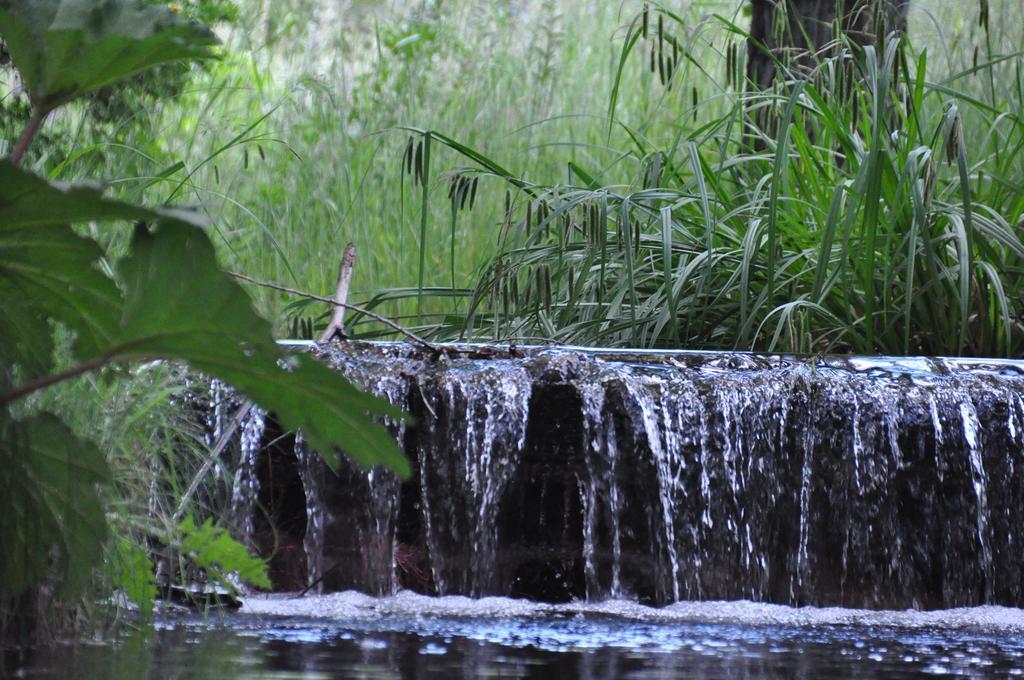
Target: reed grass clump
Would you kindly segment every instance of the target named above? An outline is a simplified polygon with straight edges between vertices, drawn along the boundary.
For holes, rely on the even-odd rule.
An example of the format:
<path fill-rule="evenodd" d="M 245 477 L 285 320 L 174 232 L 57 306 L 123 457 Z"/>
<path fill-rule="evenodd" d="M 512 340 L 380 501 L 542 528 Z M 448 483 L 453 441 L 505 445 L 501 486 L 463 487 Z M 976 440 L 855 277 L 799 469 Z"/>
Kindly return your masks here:
<path fill-rule="evenodd" d="M 1017 356 L 1024 347 L 1019 200 L 1000 189 L 1017 184 L 1020 170 L 1014 152 L 1024 140 L 1020 119 L 961 92 L 927 81 L 927 56 L 893 36 L 882 53 L 849 45 L 808 73 L 792 71 L 770 92 L 724 88 L 709 105 L 716 115 L 702 115 L 702 101 L 694 94 L 696 120 L 681 119 L 675 135 L 663 141 L 641 136 L 615 120 L 617 77 L 610 105 L 612 125 L 625 128 L 630 142 L 617 161 L 622 183 L 606 184 L 593 179 L 609 174 L 605 167 L 584 168 L 570 161 L 568 182 L 546 185 L 528 183 L 484 165 L 483 170 L 508 184 L 515 193 L 504 221 L 498 252 L 482 273 L 459 332 L 465 337 L 543 338 L 565 343 L 625 346 L 761 349 L 774 351 Z M 977 120 L 987 111 L 1002 154 L 966 146 L 964 108 Z M 676 78 L 703 63 L 680 66 L 654 45 L 656 74 L 668 90 Z M 623 50 L 623 63 L 641 44 L 643 31 L 633 24 Z M 658 42 L 667 43 L 661 17 Z"/>
<path fill-rule="evenodd" d="M 442 332 L 460 337 L 618 346 L 756 349 L 773 351 L 1016 356 L 1024 349 L 1021 218 L 1018 150 L 1024 142 L 1022 122 L 1009 105 L 1015 93 L 990 87 L 990 102 L 952 85 L 1021 57 L 995 54 L 938 84 L 929 79 L 928 52 L 892 34 L 880 50 L 846 42 L 808 69 L 784 69 L 770 92 L 743 85 L 736 41 L 748 36 L 728 18 L 712 15 L 690 26 L 686 18 L 663 9 L 644 9 L 626 30 L 608 104 L 608 139 L 626 138 L 610 163 L 589 165 L 568 159 L 566 181 L 543 185 L 508 172 L 496 162 L 437 133 L 421 132 L 463 155 L 475 167 L 456 171 L 459 187 L 470 177 L 474 191 L 483 176 L 507 187 L 496 255 L 483 269 L 464 314 L 441 325 Z M 674 87 L 689 87 L 689 105 L 660 136 L 636 129 L 618 116 L 631 58 L 643 61 L 668 100 Z M 706 58 L 714 25 L 726 36 L 719 65 Z M 707 84 L 714 90 L 702 96 L 694 81 L 725 68 L 725 77 Z M 450 194 L 453 225 L 465 202 Z M 690 52 L 704 40 L 709 42 L 699 55 Z M 982 136 L 966 127 L 988 126 Z"/>

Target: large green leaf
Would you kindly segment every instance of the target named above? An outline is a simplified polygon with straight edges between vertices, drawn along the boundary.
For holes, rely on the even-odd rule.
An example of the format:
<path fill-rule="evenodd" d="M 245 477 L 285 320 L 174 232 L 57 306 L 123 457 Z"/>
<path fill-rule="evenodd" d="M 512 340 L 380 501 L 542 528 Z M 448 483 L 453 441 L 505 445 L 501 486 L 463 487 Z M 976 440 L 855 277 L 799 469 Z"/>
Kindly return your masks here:
<path fill-rule="evenodd" d="M 55 568 L 65 592 L 75 592 L 88 582 L 92 569 L 101 557 L 107 526 L 97 486 L 111 480 L 104 456 L 94 445 L 78 438 L 55 414 L 43 413 L 19 421 L 8 418 L 5 411 L 0 411 L 0 483 L 4 496 L 0 524 L 0 592 L 17 593 L 39 581 Z M 57 547 L 58 563 L 50 565 L 51 551 Z"/>
<path fill-rule="evenodd" d="M 35 371 L 41 362 L 28 350 L 48 346 L 49 334 L 40 320 L 59 320 L 77 332 L 76 355 L 80 360 L 104 363 L 143 358 L 184 359 L 200 370 L 226 380 L 267 410 L 274 411 L 286 427 L 299 428 L 331 465 L 336 465 L 338 446 L 362 464 L 383 463 L 404 474 L 408 464 L 385 429 L 368 418 L 367 413 L 401 417 L 401 413 L 383 401 L 359 391 L 338 374 L 303 354 L 285 357 L 272 337 L 270 324 L 256 314 L 246 293 L 220 270 L 206 231 L 184 221 L 190 213 L 161 209 L 147 209 L 104 198 L 98 185 L 54 185 L 0 160 L 0 294 L 17 301 L 0 311 L 0 331 L 6 348 L 0 354 Z M 103 254 L 95 242 L 75 235 L 68 226 L 49 226 L 70 222 L 130 220 L 161 223 L 154 232 L 137 227 L 130 254 L 121 265 L 123 294 L 96 266 Z"/>
<path fill-rule="evenodd" d="M 151 210 L 104 198 L 98 186 L 53 184 L 15 167 L 7 160 L 0 160 L 0 299 L 5 300 L 0 310 L 0 359 L 5 365 L 20 364 L 27 377 L 37 377 L 49 371 L 52 352 L 51 333 L 47 319 L 60 321 L 76 332 L 76 355 L 95 357 L 113 344 L 117 336 L 122 302 L 121 294 L 112 280 L 97 268 L 104 253 L 95 241 L 76 235 L 66 223 L 105 220 L 154 220 L 164 217 L 197 220 L 184 211 Z"/>
<path fill-rule="evenodd" d="M 0 334 L 5 340 L 0 355 L 14 363 L 21 363 L 32 377 L 48 370 L 51 332 L 46 319 L 60 320 L 77 333 L 75 351 L 80 356 L 97 356 L 115 341 L 117 336 L 121 295 L 114 282 L 96 267 L 103 254 L 96 241 L 78 236 L 66 225 L 10 228 L 0 220 L 0 297 L 5 301 L 0 312 Z M 23 356 L 27 360 L 15 361 Z"/>
<path fill-rule="evenodd" d="M 53 342 L 45 315 L 17 298 L 11 299 L 7 287 L 0 283 L 0 294 L 6 301 L 0 308 L 0 390 L 9 389 L 14 381 L 14 366 L 19 367 L 21 379 L 33 379 L 41 377 L 52 370 Z"/>
<path fill-rule="evenodd" d="M 301 429 L 312 446 L 321 452 L 329 464 L 335 465 L 334 447 L 340 445 L 346 453 L 363 464 L 384 463 L 404 476 L 409 466 L 385 428 L 367 419 L 368 412 L 402 418 L 402 413 L 384 401 L 357 390 L 340 375 L 304 354 L 284 355 L 272 338 L 270 325 L 253 311 L 248 295 L 218 268 L 211 243 L 204 231 L 175 221 L 165 221 L 154 233 L 143 227 L 136 228 L 131 253 L 119 267 L 125 288 L 125 306 L 118 345 L 110 350 L 119 357 L 161 357 L 183 359 L 199 370 L 221 378 L 265 408 L 276 413 L 286 428 Z"/>
<path fill-rule="evenodd" d="M 12 60 L 20 72 L 35 108 L 47 112 L 80 95 L 97 89 L 160 63 L 183 59 L 200 59 L 212 56 L 211 48 L 218 40 L 206 26 L 183 20 L 166 6 L 144 4 L 139 0 L 0 0 L 0 35 L 6 42 Z"/>

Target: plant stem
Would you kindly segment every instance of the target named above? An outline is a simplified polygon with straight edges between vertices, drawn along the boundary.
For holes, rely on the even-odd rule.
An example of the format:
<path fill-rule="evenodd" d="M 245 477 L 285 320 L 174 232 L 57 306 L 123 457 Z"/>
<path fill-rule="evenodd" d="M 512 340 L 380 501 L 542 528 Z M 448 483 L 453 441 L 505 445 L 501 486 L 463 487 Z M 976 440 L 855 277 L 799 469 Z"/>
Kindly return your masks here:
<path fill-rule="evenodd" d="M 42 110 L 37 107 L 33 107 L 30 118 L 28 123 L 15 145 L 10 156 L 11 161 L 15 166 L 19 165 L 21 160 L 37 133 L 45 116 Z"/>
<path fill-rule="evenodd" d="M 229 424 L 223 431 L 199 471 L 193 478 L 189 486 L 180 499 L 172 519 L 177 523 L 181 520 L 188 506 L 188 502 L 199 487 L 202 480 L 215 463 L 219 460 L 223 450 L 232 440 L 234 434 L 244 419 L 255 405 L 254 401 L 246 400 L 239 408 Z"/>
<path fill-rule="evenodd" d="M 44 388 L 84 374 L 105 366 L 113 360 L 112 354 L 108 353 L 94 359 L 61 372 L 57 373 L 29 382 L 0 395 L 0 406 L 16 400 Z"/>
<path fill-rule="evenodd" d="M 423 136 L 423 150 L 420 180 L 422 189 L 421 202 L 420 237 L 419 245 L 420 251 L 418 277 L 417 300 L 417 312 L 418 318 L 422 316 L 422 304 L 425 270 L 426 233 L 429 211 L 429 177 L 431 142 L 432 133 L 427 131 Z"/>

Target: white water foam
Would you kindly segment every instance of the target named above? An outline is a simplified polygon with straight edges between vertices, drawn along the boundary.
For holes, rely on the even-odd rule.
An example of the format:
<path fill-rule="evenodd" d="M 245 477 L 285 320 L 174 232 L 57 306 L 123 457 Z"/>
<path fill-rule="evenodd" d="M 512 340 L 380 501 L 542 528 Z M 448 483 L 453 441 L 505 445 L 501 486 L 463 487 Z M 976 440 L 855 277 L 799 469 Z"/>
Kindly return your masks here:
<path fill-rule="evenodd" d="M 460 596 L 433 597 L 402 590 L 394 596 L 380 598 L 352 591 L 326 595 L 301 597 L 274 595 L 259 595 L 245 598 L 242 613 L 264 616 L 280 616 L 339 621 L 368 621 L 397 617 L 423 617 L 481 619 L 593 617 L 604 616 L 647 624 L 694 623 L 757 626 L 817 627 L 822 626 L 860 626 L 951 630 L 974 629 L 997 632 L 1024 632 L 1024 609 L 988 605 L 983 606 L 930 611 L 912 610 L 873 610 L 832 607 L 800 607 L 745 601 L 680 602 L 659 608 L 646 606 L 633 601 L 619 599 L 600 602 L 575 602 L 560 604 L 549 604 L 504 597 L 471 598 Z"/>

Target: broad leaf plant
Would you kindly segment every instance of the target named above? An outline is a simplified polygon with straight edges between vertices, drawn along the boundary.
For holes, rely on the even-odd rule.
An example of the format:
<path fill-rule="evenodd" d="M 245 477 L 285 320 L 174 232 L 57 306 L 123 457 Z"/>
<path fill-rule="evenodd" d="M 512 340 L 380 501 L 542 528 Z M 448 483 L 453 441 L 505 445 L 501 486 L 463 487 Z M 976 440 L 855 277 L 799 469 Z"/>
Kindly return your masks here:
<path fill-rule="evenodd" d="M 70 430 L 58 414 L 33 411 L 25 398 L 51 385 L 117 364 L 155 360 L 182 360 L 205 374 L 222 379 L 305 437 L 333 467 L 341 451 L 364 465 L 384 464 L 404 476 L 409 466 L 386 430 L 370 417 L 404 417 L 389 404 L 357 390 L 341 376 L 304 354 L 286 354 L 273 339 L 270 324 L 256 313 L 246 293 L 218 266 L 213 245 L 197 212 L 134 205 L 106 198 L 100 184 L 64 184 L 47 181 L 20 166 L 40 126 L 55 109 L 78 97 L 159 64 L 215 57 L 216 38 L 207 27 L 184 20 L 167 7 L 148 5 L 136 0 L 0 0 L 0 33 L 33 107 L 31 120 L 0 164 L 0 544 L 0 594 L 14 595 L 54 577 L 69 595 L 86 586 L 110 536 L 100 491 L 112 475 L 102 451 Z M 243 578 L 266 586 L 265 565 L 245 562 L 227 543 L 227 536 L 204 524 L 210 541 L 197 541 L 197 526 L 187 517 L 181 528 L 185 546 L 197 561 L 211 560 L 207 543 L 243 566 Z M 104 223 L 110 229 L 134 229 L 129 255 L 112 264 L 100 244 L 72 229 L 80 223 Z M 150 581 L 135 568 L 121 580 L 127 593 L 145 607 L 153 592 Z M 71 361 L 55 362 L 54 324 L 72 332 Z M 145 568 L 149 561 L 116 538 L 120 550 Z"/>

